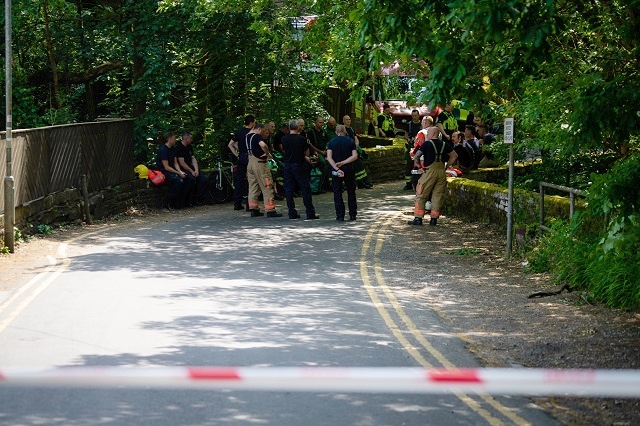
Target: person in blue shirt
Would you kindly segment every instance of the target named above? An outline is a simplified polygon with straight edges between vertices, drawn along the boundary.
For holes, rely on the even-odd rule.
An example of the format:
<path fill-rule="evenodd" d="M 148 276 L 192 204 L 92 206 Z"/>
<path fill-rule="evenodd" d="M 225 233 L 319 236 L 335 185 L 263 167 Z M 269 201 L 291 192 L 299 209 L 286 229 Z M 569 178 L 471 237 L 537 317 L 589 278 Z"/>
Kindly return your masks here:
<path fill-rule="evenodd" d="M 357 211 L 356 190 L 356 179 L 353 164 L 358 158 L 357 148 L 354 140 L 346 136 L 346 129 L 344 125 L 338 125 L 336 128 L 336 137 L 329 141 L 327 148 L 327 160 L 330 166 L 332 177 L 332 189 L 334 196 L 334 203 L 337 221 L 344 221 L 346 210 L 342 194 L 343 192 L 343 182 L 347 192 L 349 213 L 350 220 L 356 220 Z"/>

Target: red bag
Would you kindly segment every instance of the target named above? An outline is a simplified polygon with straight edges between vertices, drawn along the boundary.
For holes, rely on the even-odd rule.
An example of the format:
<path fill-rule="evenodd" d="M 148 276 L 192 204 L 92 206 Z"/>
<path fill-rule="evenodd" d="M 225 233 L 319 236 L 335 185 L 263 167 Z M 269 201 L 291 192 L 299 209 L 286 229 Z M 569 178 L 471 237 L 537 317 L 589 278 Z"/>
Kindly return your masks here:
<path fill-rule="evenodd" d="M 161 171 L 149 169 L 148 172 L 148 178 L 150 182 L 157 186 L 162 184 L 165 180 L 165 176 Z"/>

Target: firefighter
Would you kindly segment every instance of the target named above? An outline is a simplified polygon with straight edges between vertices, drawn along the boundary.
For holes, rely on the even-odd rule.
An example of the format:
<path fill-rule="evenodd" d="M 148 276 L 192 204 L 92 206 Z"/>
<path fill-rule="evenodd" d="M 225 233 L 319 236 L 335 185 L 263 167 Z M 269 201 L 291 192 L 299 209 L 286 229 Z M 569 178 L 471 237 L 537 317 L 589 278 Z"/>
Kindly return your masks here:
<path fill-rule="evenodd" d="M 414 219 L 408 222 L 409 225 L 417 225 L 421 227 L 425 213 L 426 201 L 431 197 L 430 225 L 435 226 L 440 215 L 440 211 L 443 195 L 446 188 L 446 171 L 445 162 L 454 162 L 457 156 L 450 146 L 438 138 L 439 131 L 437 127 L 429 127 L 427 130 L 427 138 L 415 154 L 414 159 L 414 169 L 422 171 L 422 175 L 418 181 L 416 191 L 414 211 Z M 424 155 L 424 168 L 421 168 L 420 159 L 420 155 Z"/>
<path fill-rule="evenodd" d="M 264 213 L 260 212 L 258 198 L 262 192 L 264 203 L 264 207 L 267 217 L 282 217 L 282 213 L 277 213 L 275 209 L 273 185 L 273 180 L 270 167 L 269 168 L 268 159 L 272 158 L 267 145 L 264 140 L 268 137 L 269 129 L 258 122 L 245 138 L 245 143 L 248 154 L 248 162 L 247 175 L 249 188 L 248 199 L 248 204 L 252 217 L 264 216 Z"/>

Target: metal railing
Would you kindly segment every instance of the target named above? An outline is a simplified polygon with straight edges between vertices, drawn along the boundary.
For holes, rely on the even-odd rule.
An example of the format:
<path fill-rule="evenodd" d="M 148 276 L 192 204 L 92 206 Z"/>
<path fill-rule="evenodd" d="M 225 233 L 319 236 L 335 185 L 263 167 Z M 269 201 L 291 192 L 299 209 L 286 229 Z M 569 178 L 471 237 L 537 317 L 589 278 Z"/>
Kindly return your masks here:
<path fill-rule="evenodd" d="M 545 188 L 550 188 L 569 193 L 570 203 L 569 219 L 571 219 L 573 216 L 575 208 L 575 196 L 577 195 L 582 196 L 586 195 L 584 191 L 573 188 L 553 184 L 545 182 L 540 182 L 539 186 L 540 188 L 540 207 L 539 216 L 540 222 L 539 226 L 540 230 L 546 231 L 550 231 L 552 229 L 544 225 L 545 216 L 544 207 Z"/>

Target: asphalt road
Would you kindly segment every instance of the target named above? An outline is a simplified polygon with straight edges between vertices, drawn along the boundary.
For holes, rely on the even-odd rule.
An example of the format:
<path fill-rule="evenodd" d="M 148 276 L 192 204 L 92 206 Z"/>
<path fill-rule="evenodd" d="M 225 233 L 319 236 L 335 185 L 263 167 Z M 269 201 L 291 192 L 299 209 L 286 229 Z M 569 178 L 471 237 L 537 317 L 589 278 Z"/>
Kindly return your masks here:
<path fill-rule="evenodd" d="M 271 367 L 479 367 L 477 360 L 429 307 L 412 292 L 392 284 L 402 273 L 403 263 L 392 255 L 394 245 L 412 242 L 403 211 L 410 210 L 413 198 L 396 183 L 376 186 L 373 190 L 359 191 L 359 220 L 336 223 L 331 194 L 313 197 L 321 220 L 287 220 L 285 203 L 280 203 L 285 218 L 251 218 L 227 204 L 164 213 L 161 220 L 136 219 L 122 224 L 93 227 L 60 243 L 48 259 L 33 259 L 43 265 L 21 276 L 13 292 L 0 301 L 0 368 L 22 366 L 242 366 Z M 431 395 L 420 394 L 169 389 L 114 387 L 110 388 L 22 387 L 0 385 L 0 424 L 7 425 L 396 425 L 557 424 L 525 398 L 453 394 Z"/>

